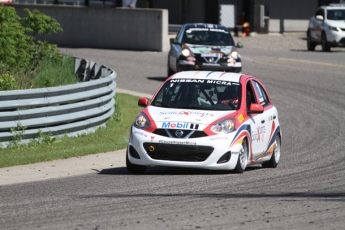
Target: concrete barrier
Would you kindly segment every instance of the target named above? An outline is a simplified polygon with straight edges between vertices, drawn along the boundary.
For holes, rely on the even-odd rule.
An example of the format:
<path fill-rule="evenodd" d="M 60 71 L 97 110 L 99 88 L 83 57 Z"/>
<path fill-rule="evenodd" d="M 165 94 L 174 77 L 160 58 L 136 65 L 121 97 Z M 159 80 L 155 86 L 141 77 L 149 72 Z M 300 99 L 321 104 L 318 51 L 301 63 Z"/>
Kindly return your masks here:
<path fill-rule="evenodd" d="M 67 6 L 45 5 L 35 5 L 15 4 L 13 6 L 21 17 L 24 15 L 23 9 L 28 8 L 31 12 L 35 9 L 56 19 L 60 24 L 64 31 L 57 34 L 46 35 L 47 42 L 57 44 L 61 47 L 74 47 L 79 48 L 83 47 L 92 48 L 117 49 L 151 51 L 159 51 L 164 52 L 169 50 L 169 42 L 168 35 L 169 31 L 168 18 L 168 10 L 164 9 L 140 9 L 112 8 L 96 8 L 81 6 Z"/>

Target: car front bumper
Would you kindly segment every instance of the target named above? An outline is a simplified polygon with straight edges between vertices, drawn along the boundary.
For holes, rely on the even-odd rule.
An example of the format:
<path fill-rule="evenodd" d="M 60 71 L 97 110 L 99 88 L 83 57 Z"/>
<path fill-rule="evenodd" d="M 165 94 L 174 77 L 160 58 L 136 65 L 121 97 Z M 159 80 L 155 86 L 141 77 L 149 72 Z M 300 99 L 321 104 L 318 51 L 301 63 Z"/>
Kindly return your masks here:
<path fill-rule="evenodd" d="M 336 31 L 334 31 L 330 30 L 329 32 L 328 30 L 327 37 L 328 43 L 333 47 L 345 47 L 345 31 L 340 32 Z"/>
<path fill-rule="evenodd" d="M 195 168 L 215 170 L 231 170 L 235 168 L 238 160 L 239 153 L 242 149 L 242 145 L 238 141 L 234 146 L 230 143 L 233 139 L 235 134 L 228 134 L 189 139 L 169 138 L 157 135 L 132 127 L 128 147 L 128 157 L 131 163 L 139 165 L 152 166 L 165 166 L 178 167 Z"/>

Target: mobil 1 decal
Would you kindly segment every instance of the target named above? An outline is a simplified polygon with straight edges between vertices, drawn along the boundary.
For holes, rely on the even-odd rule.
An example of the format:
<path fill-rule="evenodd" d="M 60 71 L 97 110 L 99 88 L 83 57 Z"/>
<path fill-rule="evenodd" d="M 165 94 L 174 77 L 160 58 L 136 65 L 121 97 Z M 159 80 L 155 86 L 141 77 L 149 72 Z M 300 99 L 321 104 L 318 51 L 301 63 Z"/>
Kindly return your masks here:
<path fill-rule="evenodd" d="M 169 129 L 193 129 L 197 130 L 199 128 L 199 124 L 195 124 L 186 122 L 163 122 L 162 124 L 162 128 Z"/>

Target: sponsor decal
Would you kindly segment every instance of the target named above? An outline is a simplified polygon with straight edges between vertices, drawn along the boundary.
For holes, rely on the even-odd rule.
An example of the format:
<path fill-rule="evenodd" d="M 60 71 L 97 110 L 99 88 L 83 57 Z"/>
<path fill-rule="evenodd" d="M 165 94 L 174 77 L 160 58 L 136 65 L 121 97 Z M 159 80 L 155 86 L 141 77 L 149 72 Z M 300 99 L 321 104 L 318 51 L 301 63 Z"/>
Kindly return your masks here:
<path fill-rule="evenodd" d="M 223 30 L 225 29 L 213 28 L 190 28 L 186 30 L 186 33 L 191 33 L 193 31 L 209 31 L 222 32 L 227 34 L 230 32 Z"/>
<path fill-rule="evenodd" d="M 219 54 L 215 53 L 203 53 L 202 52 L 201 57 L 216 57 L 221 56 Z"/>
<path fill-rule="evenodd" d="M 233 156 L 239 155 L 239 152 L 231 152 L 231 155 L 235 155 Z"/>
<path fill-rule="evenodd" d="M 198 129 L 199 125 L 197 124 L 188 123 L 172 122 L 163 122 L 162 127 L 162 128 L 181 129 Z"/>
<path fill-rule="evenodd" d="M 210 31 L 214 31 L 218 32 L 229 33 L 229 32 L 224 30 L 224 29 L 210 28 Z"/>
<path fill-rule="evenodd" d="M 171 83 L 180 82 L 189 82 L 200 83 L 204 83 L 205 80 L 199 79 L 171 79 L 170 81 Z"/>
<path fill-rule="evenodd" d="M 228 140 L 229 138 L 225 136 L 221 136 L 223 137 L 218 137 L 210 138 L 210 141 L 223 140 Z"/>
<path fill-rule="evenodd" d="M 151 142 L 154 140 L 155 136 L 151 136 Z"/>
<path fill-rule="evenodd" d="M 207 28 L 188 28 L 190 29 L 186 30 L 186 33 L 191 33 L 193 31 L 209 31 L 209 29 Z"/>
<path fill-rule="evenodd" d="M 175 141 L 163 140 L 159 140 L 159 143 L 165 144 L 169 144 L 184 145 L 196 145 L 196 142 L 186 141 L 177 141 L 173 140 Z"/>
<path fill-rule="evenodd" d="M 163 128 L 179 128 L 179 129 L 183 128 L 187 129 L 189 125 L 189 123 L 181 123 L 179 122 L 175 123 L 167 122 L 163 122 L 162 127 Z"/>
<path fill-rule="evenodd" d="M 244 118 L 243 114 L 241 114 L 238 116 L 238 120 L 241 124 L 243 122 Z"/>
<path fill-rule="evenodd" d="M 139 131 L 134 131 L 134 134 L 140 135 L 146 137 L 147 137 L 147 134 L 143 133 Z"/>
<path fill-rule="evenodd" d="M 266 126 L 260 126 L 255 129 L 257 130 L 252 131 L 252 141 L 258 141 L 256 142 L 264 141 L 265 127 Z"/>
<path fill-rule="evenodd" d="M 211 84 L 226 85 L 232 85 L 232 83 L 228 81 L 214 80 L 207 80 L 207 83 Z"/>
<path fill-rule="evenodd" d="M 182 82 L 187 82 L 204 83 L 210 84 L 227 85 L 232 85 L 232 82 L 228 81 L 216 80 L 212 80 L 196 79 L 171 79 L 170 81 L 171 83 Z M 208 63 L 203 63 L 206 64 Z M 210 64 L 209 62 L 208 64 Z"/>
<path fill-rule="evenodd" d="M 181 111 L 177 112 L 175 111 L 172 111 L 168 112 L 160 112 L 159 115 L 199 115 L 200 117 L 209 116 L 214 116 L 214 114 L 205 112 L 199 112 L 185 111 Z"/>

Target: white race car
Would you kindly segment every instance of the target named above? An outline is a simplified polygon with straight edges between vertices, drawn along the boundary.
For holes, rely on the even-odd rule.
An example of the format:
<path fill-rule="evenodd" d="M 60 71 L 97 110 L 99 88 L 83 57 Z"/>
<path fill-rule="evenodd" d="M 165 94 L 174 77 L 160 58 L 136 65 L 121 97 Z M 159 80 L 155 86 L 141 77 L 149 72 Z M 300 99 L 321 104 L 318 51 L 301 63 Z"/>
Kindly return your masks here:
<path fill-rule="evenodd" d="M 167 166 L 231 171 L 242 173 L 248 165 L 259 164 L 265 167 L 276 167 L 280 161 L 281 131 L 277 109 L 273 104 L 263 84 L 255 77 L 238 73 L 202 71 L 184 71 L 175 74 L 167 79 L 150 101 L 146 98 L 140 98 L 137 105 L 145 107 L 137 116 L 131 128 L 126 157 L 127 168 L 130 173 L 137 174 L 144 173 L 148 166 Z"/>

